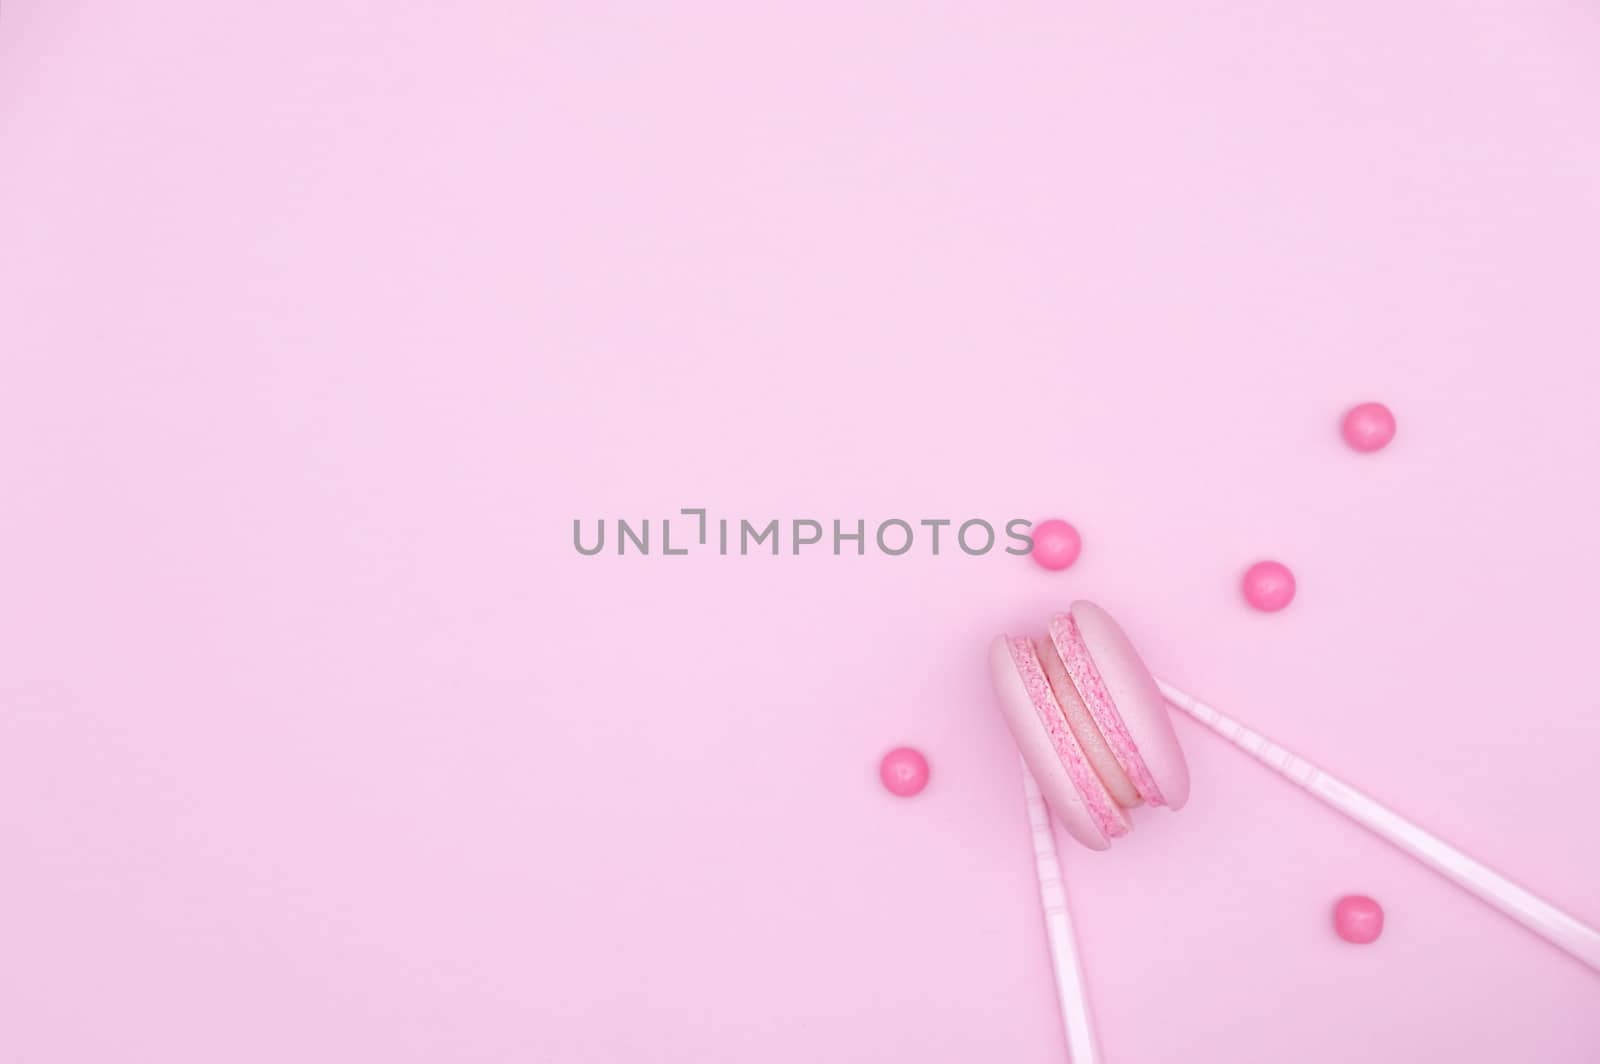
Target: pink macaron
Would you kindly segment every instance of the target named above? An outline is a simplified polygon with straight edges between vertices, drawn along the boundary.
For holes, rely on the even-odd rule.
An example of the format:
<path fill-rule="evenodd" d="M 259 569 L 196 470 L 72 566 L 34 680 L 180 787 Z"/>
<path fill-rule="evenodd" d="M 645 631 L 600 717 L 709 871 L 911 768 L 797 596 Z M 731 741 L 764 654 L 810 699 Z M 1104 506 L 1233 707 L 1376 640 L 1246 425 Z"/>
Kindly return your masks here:
<path fill-rule="evenodd" d="M 990 646 L 990 668 L 1001 710 L 1026 762 L 1056 818 L 1071 835 L 1090 848 L 1101 850 L 1133 827 L 1127 810 L 1141 804 L 1162 805 L 1176 811 L 1186 803 L 1190 786 L 1187 766 L 1159 689 L 1126 635 L 1110 615 L 1091 602 L 1079 601 L 1052 618 L 1046 634 L 1038 636 L 998 636 Z"/>

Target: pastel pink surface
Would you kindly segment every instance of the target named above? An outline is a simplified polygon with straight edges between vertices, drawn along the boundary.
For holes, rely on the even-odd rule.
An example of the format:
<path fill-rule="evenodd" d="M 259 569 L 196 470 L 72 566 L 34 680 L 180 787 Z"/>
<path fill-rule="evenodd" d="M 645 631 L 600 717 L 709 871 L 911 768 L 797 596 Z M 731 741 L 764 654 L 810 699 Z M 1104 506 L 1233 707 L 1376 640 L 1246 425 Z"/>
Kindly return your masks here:
<path fill-rule="evenodd" d="M 1031 533 L 1034 544 L 1032 554 L 1034 561 L 1042 567 L 1051 570 L 1060 570 L 1071 566 L 1078 558 L 1081 552 L 1081 536 L 1074 526 L 1062 519 L 1049 519 L 1034 526 Z"/>
<path fill-rule="evenodd" d="M 1334 926 L 1339 937 L 1352 944 L 1370 944 L 1381 935 L 1384 924 L 1384 912 L 1378 901 L 1363 895 L 1347 895 L 1339 899 L 1334 908 Z"/>
<path fill-rule="evenodd" d="M 918 751 L 907 747 L 899 747 L 888 752 L 880 761 L 880 778 L 885 787 L 893 794 L 900 797 L 910 797 L 919 794 L 927 785 L 930 775 L 929 766 L 925 756 Z"/>
<path fill-rule="evenodd" d="M 1255 563 L 1244 574 L 1241 585 L 1244 596 L 1250 605 L 1263 612 L 1276 612 L 1285 608 L 1293 601 L 1296 591 L 1296 582 L 1292 571 L 1281 562 L 1268 560 Z"/>
<path fill-rule="evenodd" d="M 1373 452 L 1381 449 L 1391 442 L 1396 432 L 1396 421 L 1394 415 L 1385 405 L 1375 402 L 1366 402 L 1349 409 L 1342 422 L 1341 431 L 1346 442 L 1352 449 L 1362 452 Z"/>
<path fill-rule="evenodd" d="M 1590 5 L 1420 2 L 1212 5 L 683 3 L 2 0 L 0 7 L 0 968 L 0 1061 L 33 1064 L 801 1063 L 1062 1064 L 1013 738 L 997 716 L 982 647 L 996 631 L 1030 632 L 1075 595 L 1106 603 L 1155 672 L 1299 750 L 1590 922 L 1600 922 L 1599 799 L 1592 643 L 1600 592 L 1600 509 L 1584 485 L 1599 467 L 1593 281 L 1600 273 L 1600 27 Z M 1148 810 L 1108 854 L 1061 847 L 1107 1061 L 1335 1064 L 1364 1060 L 1593 1064 L 1600 1034 L 1595 975 L 1181 720 L 1194 797 L 1180 815 Z M 700 505 L 734 518 L 1017 518 L 1068 507 L 1090 546 L 1061 574 L 1019 557 L 926 556 L 583 558 L 570 545 L 573 518 L 664 517 Z M 1254 549 L 1279 551 L 1314 594 L 1268 620 L 1239 607 L 1238 572 Z M 1378 949 L 1352 949 L 1327 926 L 1331 884 L 1359 883 L 1397 916 Z M 1355 456 L 1335 433 L 1344 403 L 1372 394 L 1401 415 L 1404 435 L 1376 456 Z M 912 802 L 891 800 L 869 767 L 887 742 L 915 736 L 940 778 Z M 1489 640 L 1494 668 L 1461 668 Z"/>

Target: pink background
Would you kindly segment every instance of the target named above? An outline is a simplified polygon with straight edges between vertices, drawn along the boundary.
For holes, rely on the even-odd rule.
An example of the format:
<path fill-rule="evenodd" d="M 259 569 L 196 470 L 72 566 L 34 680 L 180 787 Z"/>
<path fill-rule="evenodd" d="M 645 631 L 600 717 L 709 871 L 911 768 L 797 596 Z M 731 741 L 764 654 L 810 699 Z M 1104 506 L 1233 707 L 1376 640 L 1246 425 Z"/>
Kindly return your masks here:
<path fill-rule="evenodd" d="M 1600 19 L 1582 4 L 678 4 L 77 2 L 5 0 L 0 33 L 0 1058 L 8 1062 L 1061 1061 L 1014 756 L 986 687 L 985 641 L 1083 595 L 1117 611 L 1156 669 L 1377 794 L 1591 922 L 1600 922 L 1600 716 L 1593 669 L 1600 582 L 1595 284 L 1600 272 Z M 1181 721 L 1195 782 L 1189 810 L 1147 812 L 1111 854 L 1066 853 L 1104 1047 L 1110 1061 L 1592 1061 L 1600 1056 L 1600 979 Z M 689 505 L 733 518 L 1070 517 L 1087 541 L 1078 566 L 1055 575 L 1008 556 L 580 558 L 570 544 L 572 518 L 664 516 Z M 1372 396 L 1397 409 L 1402 434 L 1382 455 L 1354 456 L 1335 436 L 1343 406 Z M 1283 615 L 1252 614 L 1236 593 L 1242 567 L 1270 554 L 1296 569 L 1301 594 Z M 936 776 L 923 797 L 895 801 L 875 781 L 877 755 L 903 741 L 927 750 Z M 1366 950 L 1333 939 L 1327 909 L 1350 889 L 1382 899 L 1389 929 Z"/>

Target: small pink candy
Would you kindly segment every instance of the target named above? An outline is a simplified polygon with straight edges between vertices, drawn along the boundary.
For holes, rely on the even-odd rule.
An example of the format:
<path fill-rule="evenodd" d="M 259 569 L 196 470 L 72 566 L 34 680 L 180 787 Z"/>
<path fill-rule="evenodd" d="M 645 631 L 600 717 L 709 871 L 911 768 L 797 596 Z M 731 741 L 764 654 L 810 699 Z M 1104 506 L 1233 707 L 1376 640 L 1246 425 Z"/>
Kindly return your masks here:
<path fill-rule="evenodd" d="M 1034 528 L 1032 535 L 1033 541 L 1032 558 L 1040 566 L 1050 570 L 1060 570 L 1071 566 L 1080 555 L 1082 543 L 1080 535 L 1073 525 L 1061 519 L 1052 519 L 1042 522 Z"/>
<path fill-rule="evenodd" d="M 1364 895 L 1347 895 L 1336 901 L 1333 914 L 1334 926 L 1338 935 L 1346 941 L 1357 944 L 1367 944 L 1376 940 L 1382 932 L 1384 921 L 1383 909 L 1376 900 Z"/>
<path fill-rule="evenodd" d="M 1379 402 L 1364 402 L 1350 409 L 1342 421 L 1342 435 L 1347 444 L 1353 449 L 1360 452 L 1374 452 L 1386 446 L 1394 437 L 1396 430 L 1396 420 L 1389 408 Z"/>
<path fill-rule="evenodd" d="M 917 750 L 907 747 L 900 747 L 887 752 L 880 764 L 880 778 L 884 786 L 892 793 L 901 797 L 911 797 L 921 792 L 928 783 L 930 773 L 927 759 Z"/>
<path fill-rule="evenodd" d="M 1245 598 L 1256 609 L 1268 612 L 1275 612 L 1284 608 L 1292 601 L 1296 590 L 1295 578 L 1290 570 L 1280 562 L 1268 560 L 1253 564 L 1244 574 L 1242 587 Z"/>

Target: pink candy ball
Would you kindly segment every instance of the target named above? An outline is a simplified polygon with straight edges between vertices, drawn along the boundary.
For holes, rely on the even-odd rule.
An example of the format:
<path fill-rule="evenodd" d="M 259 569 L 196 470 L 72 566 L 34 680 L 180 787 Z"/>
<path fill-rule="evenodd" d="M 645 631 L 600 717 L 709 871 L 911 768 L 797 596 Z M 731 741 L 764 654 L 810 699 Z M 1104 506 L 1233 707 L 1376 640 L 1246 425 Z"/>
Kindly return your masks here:
<path fill-rule="evenodd" d="M 1039 566 L 1052 570 L 1061 570 L 1073 564 L 1080 555 L 1082 543 L 1078 531 L 1068 522 L 1058 519 L 1051 519 L 1040 523 L 1032 531 L 1033 546 L 1032 558 Z"/>
<path fill-rule="evenodd" d="M 1255 608 L 1267 612 L 1275 612 L 1284 608 L 1292 601 L 1296 590 L 1296 583 L 1292 572 L 1280 562 L 1267 560 L 1256 563 L 1247 570 L 1242 580 L 1242 590 L 1247 601 Z"/>
<path fill-rule="evenodd" d="M 1339 899 L 1334 906 L 1333 919 L 1336 932 L 1345 941 L 1357 944 L 1367 944 L 1376 940 L 1382 932 L 1384 921 L 1383 909 L 1375 899 L 1362 895 L 1347 895 Z"/>
<path fill-rule="evenodd" d="M 921 792 L 928 783 L 930 773 L 927 759 L 917 750 L 907 747 L 901 747 L 889 751 L 880 762 L 880 778 L 884 786 L 892 793 L 901 797 L 911 797 Z"/>
<path fill-rule="evenodd" d="M 1360 452 L 1374 452 L 1386 446 L 1394 437 L 1396 430 L 1396 421 L 1394 415 L 1385 405 L 1375 402 L 1364 402 L 1350 409 L 1342 421 L 1342 435 L 1347 444 L 1353 449 Z"/>

